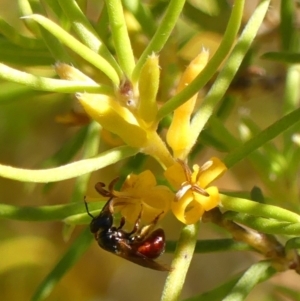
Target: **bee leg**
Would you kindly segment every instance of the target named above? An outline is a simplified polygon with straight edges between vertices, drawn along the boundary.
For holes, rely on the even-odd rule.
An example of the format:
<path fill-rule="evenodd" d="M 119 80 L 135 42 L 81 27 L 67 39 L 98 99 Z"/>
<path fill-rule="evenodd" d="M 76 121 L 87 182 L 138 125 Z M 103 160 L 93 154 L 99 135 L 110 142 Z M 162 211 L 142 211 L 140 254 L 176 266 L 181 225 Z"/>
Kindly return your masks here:
<path fill-rule="evenodd" d="M 116 229 L 118 230 L 122 229 L 125 224 L 125 219 L 123 216 L 120 221 L 120 224 L 118 228 Z"/>
<path fill-rule="evenodd" d="M 135 222 L 135 223 L 134 227 L 132 231 L 128 233 L 129 236 L 139 232 L 141 220 L 142 210 L 142 204 L 141 206 L 141 210 Z"/>
<path fill-rule="evenodd" d="M 164 212 L 163 211 L 155 217 L 151 223 L 142 227 L 139 227 L 136 232 L 135 237 L 136 237 L 135 240 L 140 241 L 144 240 L 144 238 L 148 236 L 152 231 L 156 225 L 160 217 Z"/>

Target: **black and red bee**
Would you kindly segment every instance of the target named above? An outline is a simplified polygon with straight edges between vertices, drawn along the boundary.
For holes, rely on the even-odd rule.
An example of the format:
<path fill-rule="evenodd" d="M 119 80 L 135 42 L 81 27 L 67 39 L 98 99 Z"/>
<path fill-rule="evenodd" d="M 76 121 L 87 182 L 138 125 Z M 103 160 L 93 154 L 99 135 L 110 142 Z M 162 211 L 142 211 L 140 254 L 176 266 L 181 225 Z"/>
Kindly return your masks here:
<path fill-rule="evenodd" d="M 120 225 L 117 227 L 113 225 L 114 220 L 113 213 L 114 196 L 110 196 L 110 198 L 103 208 L 99 215 L 95 217 L 89 212 L 87 202 L 85 201 L 86 210 L 88 214 L 92 219 L 90 225 L 90 229 L 94 236 L 100 247 L 107 251 L 126 259 L 139 265 L 152 269 L 162 271 L 169 271 L 169 268 L 153 260 L 160 256 L 165 251 L 165 237 L 164 230 L 160 228 L 152 231 L 157 223 L 161 214 L 160 214 L 148 225 L 141 227 L 141 219 L 142 209 L 136 220 L 135 224 L 132 231 L 128 232 L 122 229 L 126 222 L 124 217 L 121 218 Z M 101 192 L 102 183 L 97 183 L 96 188 L 99 192 L 99 185 Z"/>

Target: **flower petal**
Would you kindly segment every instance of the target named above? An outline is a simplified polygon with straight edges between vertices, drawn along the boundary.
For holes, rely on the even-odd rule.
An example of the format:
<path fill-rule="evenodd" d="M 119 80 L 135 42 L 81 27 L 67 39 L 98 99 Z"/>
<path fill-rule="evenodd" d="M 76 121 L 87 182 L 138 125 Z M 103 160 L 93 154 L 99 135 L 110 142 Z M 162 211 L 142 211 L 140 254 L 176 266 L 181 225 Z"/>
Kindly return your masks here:
<path fill-rule="evenodd" d="M 143 129 L 140 126 L 134 115 L 126 108 L 122 106 L 116 101 L 110 97 L 105 95 L 99 94 L 78 93 L 77 97 L 87 113 L 90 117 L 98 122 L 106 129 L 117 135 L 127 144 L 134 147 L 139 147 L 143 146 L 147 139 L 147 132 Z"/>
<path fill-rule="evenodd" d="M 121 212 L 121 214 L 125 219 L 127 221 L 133 224 L 135 223 L 138 216 L 142 209 L 142 204 L 141 199 L 137 199 L 131 198 L 125 199 L 119 198 L 114 200 L 114 210 L 117 214 L 117 212 Z"/>
<path fill-rule="evenodd" d="M 198 92 L 188 100 L 174 111 L 172 122 L 167 133 L 166 137 L 168 145 L 172 148 L 174 157 L 182 159 L 186 158 L 188 154 L 186 152 L 188 145 L 193 144 L 191 134 L 191 128 L 190 121 L 194 108 L 197 98 Z M 181 78 L 177 89 L 177 93 L 181 91 L 192 82 L 195 77 L 202 71 L 206 64 L 208 60 L 209 56 L 209 51 L 203 50 L 195 59 L 191 61 L 189 65 L 186 69 Z"/>
<path fill-rule="evenodd" d="M 187 180 L 185 174 L 185 173 L 181 164 L 177 162 L 175 162 L 172 166 L 168 167 L 164 174 L 169 183 L 177 190 L 179 190 L 182 184 L 183 183 Z"/>
<path fill-rule="evenodd" d="M 130 191 L 135 195 L 141 195 L 146 194 L 147 190 L 151 189 L 157 185 L 156 180 L 153 174 L 150 170 L 146 170 L 139 174 L 140 175 L 132 174 L 128 175 L 122 187 L 122 191 Z"/>
<path fill-rule="evenodd" d="M 159 214 L 160 216 L 161 219 L 170 209 L 170 203 L 166 203 L 162 199 L 159 207 L 153 206 L 152 205 L 151 200 L 153 199 L 149 198 L 146 200 L 144 199 L 142 203 L 143 204 L 142 215 L 142 219 L 144 223 L 148 224 L 152 222 Z"/>
<path fill-rule="evenodd" d="M 218 205 L 220 201 L 219 192 L 217 187 L 212 186 L 212 187 L 207 188 L 206 191 L 209 195 L 209 197 L 207 197 L 201 194 L 197 193 L 194 192 L 194 200 L 200 204 L 206 212 L 207 211 L 208 211 L 218 206 Z"/>
<path fill-rule="evenodd" d="M 171 203 L 174 199 L 174 195 L 168 187 L 164 186 L 156 186 L 151 189 L 145 190 L 143 191 L 142 204 L 142 220 L 147 223 L 150 223 L 156 216 L 161 215 L 162 218 L 170 209 L 171 205 Z"/>
<path fill-rule="evenodd" d="M 213 157 L 202 166 L 201 167 L 199 172 L 199 176 L 197 180 L 198 185 L 203 188 L 207 187 L 211 182 L 215 180 L 223 174 L 227 169 L 225 165 L 221 160 L 216 157 Z"/>
<path fill-rule="evenodd" d="M 153 174 L 150 170 L 146 170 L 138 175 L 132 174 L 128 175 L 120 191 L 113 191 L 116 198 L 115 205 L 120 208 L 121 213 L 126 219 L 134 224 L 140 212 L 142 211 L 142 219 L 143 223 L 150 223 L 159 215 L 163 216 L 165 214 L 170 210 L 171 203 L 174 198 L 173 192 L 166 186 L 161 185 L 157 186 L 156 180 Z"/>
<path fill-rule="evenodd" d="M 192 192 L 188 191 L 180 200 L 176 202 L 172 202 L 172 209 L 173 213 L 176 217 L 179 220 L 185 224 L 192 224 L 197 222 L 202 216 L 204 212 L 204 209 L 199 202 L 194 201 L 194 197 Z"/>

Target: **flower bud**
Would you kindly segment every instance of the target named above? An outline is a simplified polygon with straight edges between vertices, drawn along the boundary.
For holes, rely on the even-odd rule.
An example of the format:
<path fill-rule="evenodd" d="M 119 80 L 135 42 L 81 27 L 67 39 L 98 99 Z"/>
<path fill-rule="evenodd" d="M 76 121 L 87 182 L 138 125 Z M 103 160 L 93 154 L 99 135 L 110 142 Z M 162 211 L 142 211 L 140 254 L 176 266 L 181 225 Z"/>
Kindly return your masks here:
<path fill-rule="evenodd" d="M 185 155 L 185 151 L 187 147 L 191 143 L 190 126 L 190 119 L 193 112 L 197 97 L 197 93 L 186 102 L 175 110 L 174 113 L 171 125 L 167 133 L 167 139 L 168 145 L 172 148 L 175 159 L 176 158 L 184 159 Z M 196 76 L 200 73 L 205 66 L 208 60 L 209 56 L 209 51 L 203 50 L 189 65 L 184 72 L 180 81 L 177 89 L 177 93 L 184 89 L 188 85 L 193 81 Z"/>
<path fill-rule="evenodd" d="M 139 147 L 143 146 L 147 139 L 147 132 L 142 128 L 140 126 L 134 115 L 126 108 L 122 106 L 112 98 L 108 96 L 100 94 L 77 93 L 76 95 L 86 112 L 90 117 L 98 122 L 107 130 L 117 135 L 127 144 L 134 147 Z"/>
<path fill-rule="evenodd" d="M 139 95 L 140 101 L 139 99 L 138 113 L 139 117 L 143 119 L 146 123 L 150 123 L 155 120 L 156 115 L 158 110 L 157 105 L 156 98 L 159 85 L 160 69 L 159 70 L 158 57 L 154 53 L 148 57 L 144 65 L 141 70 L 139 81 Z"/>

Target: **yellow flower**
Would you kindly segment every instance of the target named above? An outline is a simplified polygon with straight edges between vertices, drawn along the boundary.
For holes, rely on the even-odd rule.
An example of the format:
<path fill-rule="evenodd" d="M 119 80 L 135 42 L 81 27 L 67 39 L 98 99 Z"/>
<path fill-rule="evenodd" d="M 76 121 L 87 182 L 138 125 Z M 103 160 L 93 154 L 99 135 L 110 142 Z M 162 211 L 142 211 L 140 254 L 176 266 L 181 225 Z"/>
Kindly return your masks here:
<path fill-rule="evenodd" d="M 193 166 L 193 173 L 183 161 L 178 161 L 173 165 L 168 168 L 165 172 L 165 176 L 173 187 L 178 190 L 174 200 L 172 203 L 172 210 L 177 219 L 186 224 L 192 224 L 197 222 L 202 216 L 205 211 L 208 211 L 218 206 L 220 201 L 218 188 L 214 186 L 207 187 L 210 183 L 222 175 L 227 169 L 225 165 L 217 158 L 213 157 L 203 165 L 200 168 L 197 164 Z"/>
<path fill-rule="evenodd" d="M 141 152 L 151 156 L 158 160 L 163 167 L 170 166 L 174 161 L 169 151 L 157 132 L 158 121 L 156 119 L 158 109 L 156 99 L 159 83 L 160 70 L 158 58 L 155 54 L 151 54 L 147 59 L 141 70 L 140 76 L 137 82 L 132 82 L 126 78 L 122 80 L 119 86 L 114 88 L 114 93 L 111 91 L 104 94 L 76 93 L 77 98 L 89 117 L 96 121 L 107 131 L 119 137 L 121 141 L 128 145 L 139 149 Z M 84 81 L 89 82 L 95 82 L 80 71 L 73 67 L 65 64 L 58 64 L 55 66 L 57 72 L 62 78 L 70 80 Z"/>
<path fill-rule="evenodd" d="M 147 140 L 147 133 L 146 129 L 141 126 L 140 121 L 126 106 L 119 102 L 114 98 L 110 96 L 101 94 L 77 93 L 77 97 L 84 108 L 87 114 L 93 119 L 100 123 L 102 127 L 111 132 L 117 135 L 127 144 L 134 147 L 140 147 L 144 145 Z"/>
<path fill-rule="evenodd" d="M 133 223 L 135 222 L 138 215 L 142 209 L 142 218 L 143 222 L 148 223 L 152 222 L 154 218 L 161 214 L 161 217 L 165 215 L 170 209 L 171 203 L 175 196 L 167 186 L 157 185 L 156 180 L 151 171 L 146 170 L 137 175 L 133 174 L 128 175 L 120 191 L 113 190 L 111 194 L 115 197 L 114 204 L 114 208 L 116 209 L 120 208 L 121 213 L 125 218 L 127 220 Z"/>
<path fill-rule="evenodd" d="M 195 94 L 187 101 L 182 105 L 177 108 L 174 112 L 172 122 L 169 128 L 166 136 L 168 145 L 172 148 L 173 152 L 173 156 L 176 158 L 183 159 L 187 157 L 188 153 L 195 141 L 192 138 L 190 134 L 192 129 L 191 128 L 191 116 L 193 112 L 196 102 L 198 94 Z M 181 78 L 176 92 L 178 93 L 191 83 L 207 64 L 209 57 L 209 53 L 207 50 L 203 50 L 194 60 L 192 60 L 184 72 Z"/>
<path fill-rule="evenodd" d="M 139 80 L 134 86 L 129 79 L 124 79 L 115 91 L 115 95 L 81 93 L 77 93 L 76 96 L 89 116 L 101 124 L 103 128 L 117 135 L 127 144 L 134 147 L 144 148 L 152 137 L 157 127 L 157 123 L 156 119 L 157 109 L 156 97 L 159 84 L 159 68 L 158 57 L 155 55 L 150 55 L 142 68 Z"/>

